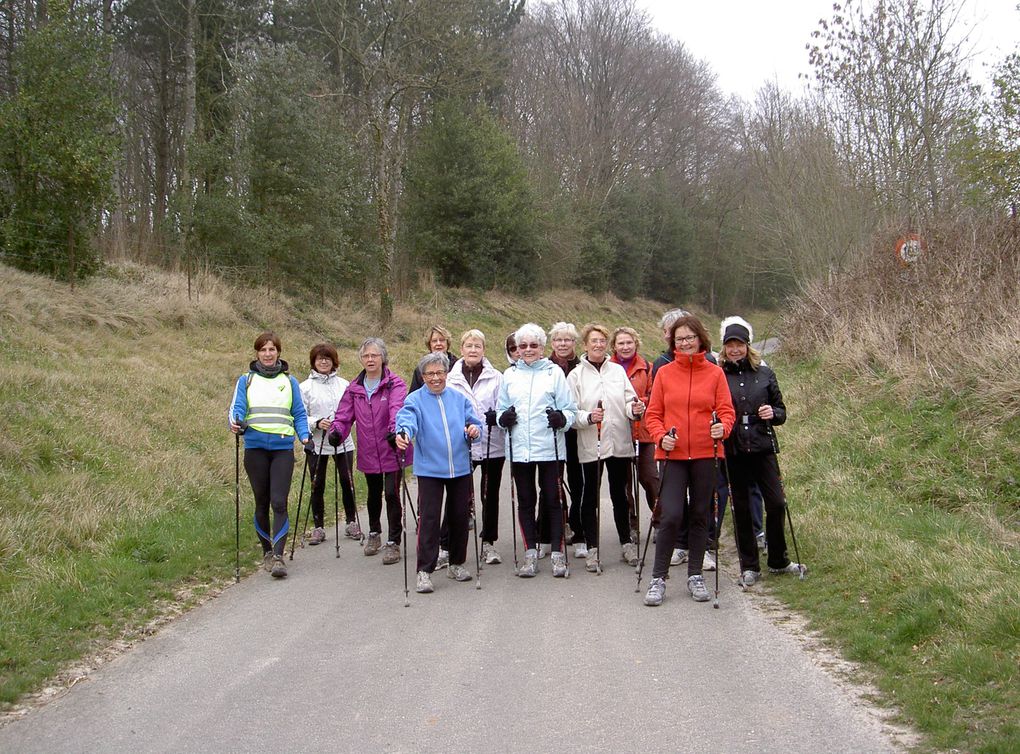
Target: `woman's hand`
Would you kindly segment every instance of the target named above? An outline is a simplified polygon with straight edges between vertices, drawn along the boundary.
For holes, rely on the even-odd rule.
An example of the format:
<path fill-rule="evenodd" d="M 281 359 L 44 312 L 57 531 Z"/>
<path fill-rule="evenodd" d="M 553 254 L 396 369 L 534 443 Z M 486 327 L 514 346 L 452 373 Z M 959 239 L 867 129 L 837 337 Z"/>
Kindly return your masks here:
<path fill-rule="evenodd" d="M 604 409 L 599 406 L 594 409 L 590 412 L 588 420 L 590 424 L 598 424 L 604 420 Z"/>
<path fill-rule="evenodd" d="M 481 433 L 479 427 L 473 424 L 468 424 L 465 428 L 465 433 L 467 438 L 474 440 L 479 438 Z"/>
<path fill-rule="evenodd" d="M 645 410 L 645 404 L 638 398 L 636 396 L 632 404 L 632 412 L 633 416 L 638 417 L 642 416 Z"/>
<path fill-rule="evenodd" d="M 676 444 L 676 434 L 668 433 L 662 437 L 660 441 L 660 445 L 664 451 L 669 452 L 675 448 Z"/>
<path fill-rule="evenodd" d="M 758 416 L 765 421 L 769 421 L 773 419 L 775 414 L 772 405 L 764 404 L 758 408 Z"/>
<path fill-rule="evenodd" d="M 331 425 L 331 420 L 323 418 L 318 421 L 316 425 L 317 428 L 324 431 L 329 429 Z"/>
<path fill-rule="evenodd" d="M 720 422 L 716 422 L 711 425 L 710 430 L 710 435 L 713 440 L 719 440 L 723 439 L 724 433 L 724 425 Z"/>
<path fill-rule="evenodd" d="M 405 451 L 411 445 L 410 440 L 407 435 L 402 432 L 395 435 L 395 444 L 397 449 L 401 451 Z"/>

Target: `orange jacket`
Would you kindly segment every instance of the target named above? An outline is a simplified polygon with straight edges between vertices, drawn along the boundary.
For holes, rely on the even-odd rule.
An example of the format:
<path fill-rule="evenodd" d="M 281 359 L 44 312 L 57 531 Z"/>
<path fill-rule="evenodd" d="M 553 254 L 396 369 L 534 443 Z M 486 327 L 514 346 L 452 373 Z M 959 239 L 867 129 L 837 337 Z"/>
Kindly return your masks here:
<path fill-rule="evenodd" d="M 627 371 L 627 375 L 639 399 L 647 406 L 651 389 L 651 363 L 636 353 Z M 654 442 L 645 427 L 643 419 L 632 421 L 632 440 L 648 443 Z M 622 365 L 619 359 L 614 355 L 611 360 Z"/>
<path fill-rule="evenodd" d="M 710 435 L 712 412 L 716 412 L 724 428 L 724 438 L 729 435 L 735 420 L 735 414 L 727 381 L 721 368 L 707 361 L 703 352 L 691 356 L 677 355 L 675 361 L 660 368 L 656 373 L 649 405 L 645 415 L 645 425 L 657 446 L 655 456 L 659 461 L 667 458 L 659 442 L 672 426 L 677 429 L 677 444 L 669 454 L 669 460 L 693 460 L 713 457 L 713 442 Z M 721 458 L 724 451 L 720 439 L 718 452 Z"/>

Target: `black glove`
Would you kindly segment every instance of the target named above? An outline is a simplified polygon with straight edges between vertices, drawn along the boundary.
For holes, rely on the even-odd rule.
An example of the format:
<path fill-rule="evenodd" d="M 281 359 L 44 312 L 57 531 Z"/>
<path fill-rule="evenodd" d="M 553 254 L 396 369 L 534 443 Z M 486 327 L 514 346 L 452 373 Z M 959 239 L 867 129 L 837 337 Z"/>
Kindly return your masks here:
<path fill-rule="evenodd" d="M 511 428 L 517 424 L 517 414 L 514 406 L 513 405 L 501 414 L 498 421 L 499 425 L 507 429 Z"/>
<path fill-rule="evenodd" d="M 315 454 L 315 449 L 312 443 L 302 444 L 303 451 L 308 455 L 311 456 Z"/>
<path fill-rule="evenodd" d="M 393 432 L 389 432 L 386 437 L 387 442 L 395 451 L 397 448 L 396 441 L 397 435 Z"/>
<path fill-rule="evenodd" d="M 342 439 L 340 433 L 335 431 L 329 431 L 327 438 L 329 443 L 333 448 L 337 448 L 341 445 Z"/>
<path fill-rule="evenodd" d="M 547 408 L 546 412 L 547 416 L 548 426 L 554 430 L 558 430 L 564 428 L 567 422 L 566 418 L 562 411 Z"/>
<path fill-rule="evenodd" d="M 496 426 L 497 422 L 497 415 L 495 409 L 489 409 L 484 413 L 486 426 L 491 427 Z"/>

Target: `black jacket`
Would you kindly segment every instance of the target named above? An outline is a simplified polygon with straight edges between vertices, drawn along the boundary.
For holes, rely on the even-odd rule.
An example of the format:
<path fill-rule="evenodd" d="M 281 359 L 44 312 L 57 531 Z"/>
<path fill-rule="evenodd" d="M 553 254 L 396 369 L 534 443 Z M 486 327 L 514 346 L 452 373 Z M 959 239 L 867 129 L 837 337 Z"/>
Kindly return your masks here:
<path fill-rule="evenodd" d="M 727 379 L 736 416 L 736 423 L 725 445 L 727 455 L 735 455 L 739 453 L 769 453 L 778 452 L 778 442 L 768 428 L 766 422 L 758 417 L 758 408 L 763 405 L 772 405 L 775 418 L 770 422 L 777 427 L 786 421 L 785 404 L 774 372 L 767 365 L 761 365 L 755 370 L 746 358 L 735 363 L 724 360 L 722 366 Z"/>

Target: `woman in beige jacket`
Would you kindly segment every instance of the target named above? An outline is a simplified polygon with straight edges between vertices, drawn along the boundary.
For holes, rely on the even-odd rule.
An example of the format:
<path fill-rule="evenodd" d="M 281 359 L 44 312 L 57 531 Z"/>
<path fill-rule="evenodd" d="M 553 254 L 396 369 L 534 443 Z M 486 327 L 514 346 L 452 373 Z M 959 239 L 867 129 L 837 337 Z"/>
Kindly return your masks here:
<path fill-rule="evenodd" d="M 568 375 L 567 382 L 578 408 L 574 425 L 578 440 L 578 456 L 583 468 L 582 527 L 587 547 L 586 571 L 601 572 L 599 548 L 599 500 L 603 465 L 608 472 L 614 518 L 622 550 L 622 560 L 633 566 L 638 561 L 637 547 L 631 542 L 627 490 L 630 479 L 632 457 L 631 422 L 643 414 L 645 406 L 638 398 L 624 369 L 607 357 L 609 330 L 600 324 L 589 324 L 582 329 L 582 340 L 585 351 L 578 366 Z"/>

